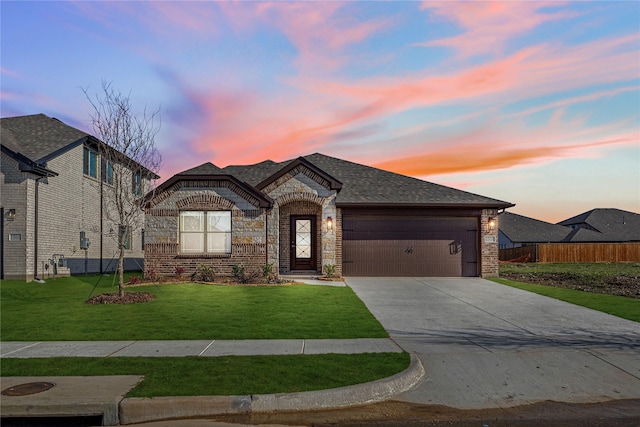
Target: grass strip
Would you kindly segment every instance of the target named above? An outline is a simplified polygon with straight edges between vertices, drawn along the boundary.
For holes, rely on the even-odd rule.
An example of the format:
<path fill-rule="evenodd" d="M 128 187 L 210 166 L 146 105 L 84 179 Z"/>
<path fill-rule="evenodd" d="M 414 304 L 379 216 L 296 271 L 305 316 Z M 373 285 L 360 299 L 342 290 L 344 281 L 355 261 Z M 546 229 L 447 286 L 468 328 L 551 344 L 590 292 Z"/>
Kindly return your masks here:
<path fill-rule="evenodd" d="M 171 284 L 130 288 L 128 292 L 143 291 L 155 294 L 157 299 L 146 303 L 121 305 L 88 305 L 85 301 L 100 276 L 75 276 L 49 280 L 45 284 L 5 281 L 0 284 L 0 322 L 2 341 L 72 341 L 121 340 L 273 339 L 374 338 L 388 337 L 387 333 L 362 302 L 349 287 L 339 287 L 300 285 L 274 286 L 221 286 L 197 284 Z M 111 278 L 104 278 L 93 295 L 116 291 Z"/>
<path fill-rule="evenodd" d="M 542 285 L 530 284 L 511 280 L 494 278 L 491 281 L 553 298 L 581 306 L 586 307 L 633 321 L 640 322 L 640 300 L 636 299 L 618 296 L 594 293 L 570 289 L 553 287 Z"/>
<path fill-rule="evenodd" d="M 146 379 L 129 393 L 128 397 L 221 395 L 237 395 L 300 392 L 333 388 L 368 382 L 387 377 L 402 371 L 409 366 L 410 358 L 409 353 L 344 354 L 267 356 L 205 357 L 149 358 L 139 357 L 89 358 L 3 359 L 0 369 L 1 376 L 89 376 L 112 375 L 143 375 Z"/>

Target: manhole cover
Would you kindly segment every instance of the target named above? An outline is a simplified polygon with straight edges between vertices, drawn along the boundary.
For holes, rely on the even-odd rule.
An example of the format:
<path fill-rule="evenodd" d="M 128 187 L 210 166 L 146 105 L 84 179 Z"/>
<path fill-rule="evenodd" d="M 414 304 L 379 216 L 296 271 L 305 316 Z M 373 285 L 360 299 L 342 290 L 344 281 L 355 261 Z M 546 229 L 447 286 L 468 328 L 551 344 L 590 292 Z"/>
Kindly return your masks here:
<path fill-rule="evenodd" d="M 46 382 L 32 382 L 30 383 L 20 384 L 8 388 L 2 391 L 1 394 L 7 396 L 22 396 L 34 394 L 46 391 L 54 387 L 55 385 L 54 383 Z"/>

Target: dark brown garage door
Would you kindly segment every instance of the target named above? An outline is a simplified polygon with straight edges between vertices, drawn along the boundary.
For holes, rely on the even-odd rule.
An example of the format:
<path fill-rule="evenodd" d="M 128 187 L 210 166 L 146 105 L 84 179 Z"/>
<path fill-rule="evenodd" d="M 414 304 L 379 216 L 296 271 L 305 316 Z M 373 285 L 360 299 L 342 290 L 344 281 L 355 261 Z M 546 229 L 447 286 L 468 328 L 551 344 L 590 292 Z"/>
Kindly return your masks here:
<path fill-rule="evenodd" d="M 417 277 L 421 276 L 446 277 L 477 276 L 478 267 L 477 248 L 478 235 L 476 218 L 447 218 L 362 216 L 344 215 L 343 220 L 343 276 Z"/>

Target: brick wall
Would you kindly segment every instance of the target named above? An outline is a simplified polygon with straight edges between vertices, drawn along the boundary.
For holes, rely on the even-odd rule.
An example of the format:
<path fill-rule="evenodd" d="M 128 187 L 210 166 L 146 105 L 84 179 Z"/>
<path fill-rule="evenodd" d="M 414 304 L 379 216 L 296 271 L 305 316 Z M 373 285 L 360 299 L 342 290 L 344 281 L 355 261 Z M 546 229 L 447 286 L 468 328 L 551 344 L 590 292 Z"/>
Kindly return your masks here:
<path fill-rule="evenodd" d="M 104 215 L 101 228 L 100 181 L 83 175 L 83 146 L 79 145 L 50 160 L 46 166 L 60 175 L 41 179 L 37 182 L 38 200 L 38 247 L 35 253 L 35 209 L 36 175 L 19 171 L 17 162 L 7 156 L 2 156 L 1 180 L 2 206 L 6 209 L 16 208 L 16 221 L 5 222 L 5 234 L 3 238 L 5 257 L 4 261 L 5 277 L 29 281 L 34 278 L 34 266 L 37 257 L 37 277 L 46 278 L 52 275 L 52 267 L 48 262 L 54 254 L 64 254 L 70 267 L 57 269 L 59 275 L 85 273 L 85 265 L 89 273 L 104 271 L 112 258 L 116 258 L 109 270 L 114 271 L 117 264 L 117 245 L 118 222 L 109 220 Z M 142 230 L 143 212 L 137 222 L 139 226 L 133 227 L 132 248 L 126 251 L 126 268 L 137 269 L 143 264 Z M 79 249 L 80 231 L 84 231 L 91 242 L 90 248 L 86 251 Z M 8 234 L 21 234 L 22 240 L 18 242 L 8 242 Z M 98 161 L 98 176 L 100 176 L 100 161 Z M 104 200 L 108 202 L 109 195 L 105 193 Z M 100 250 L 102 242 L 102 255 Z"/>
<path fill-rule="evenodd" d="M 185 275 L 190 275 L 196 272 L 200 265 L 212 267 L 218 275 L 231 275 L 233 265 L 243 265 L 247 272 L 261 271 L 267 260 L 266 228 L 267 216 L 265 209 L 258 208 L 245 199 L 246 193 L 234 185 L 226 182 L 222 185 L 217 181 L 195 181 L 183 186 L 181 182 L 159 195 L 150 205 L 146 212 L 146 223 L 145 268 L 154 270 L 156 274 L 164 276 L 174 275 L 176 266 L 185 268 Z M 181 210 L 232 210 L 232 237 L 231 254 L 181 254 L 179 244 L 179 214 Z"/>
<path fill-rule="evenodd" d="M 499 229 L 497 209 L 483 209 L 480 220 L 480 237 L 481 277 L 499 277 L 499 262 L 498 264 L 499 254 L 498 231 Z M 489 222 L 492 218 L 495 222 L 493 229 L 490 229 Z"/>
<path fill-rule="evenodd" d="M 27 203 L 28 197 L 32 197 L 33 180 L 29 178 L 30 174 L 21 172 L 17 162 L 2 153 L 0 159 L 0 202 L 5 212 L 5 217 L 1 219 L 4 225 L 4 234 L 1 236 L 4 254 L 4 278 L 9 279 L 19 279 L 24 280 L 31 271 L 29 280 L 33 279 L 33 259 L 28 269 L 27 265 L 27 251 L 28 233 L 32 235 L 32 230 L 27 230 L 28 225 L 33 224 L 32 219 L 33 213 L 27 210 Z M 10 221 L 6 220 L 6 214 L 9 209 L 15 209 L 16 214 L 14 220 Z M 14 240 L 9 240 L 9 235 L 14 235 Z M 16 240 L 19 234 L 21 240 Z"/>

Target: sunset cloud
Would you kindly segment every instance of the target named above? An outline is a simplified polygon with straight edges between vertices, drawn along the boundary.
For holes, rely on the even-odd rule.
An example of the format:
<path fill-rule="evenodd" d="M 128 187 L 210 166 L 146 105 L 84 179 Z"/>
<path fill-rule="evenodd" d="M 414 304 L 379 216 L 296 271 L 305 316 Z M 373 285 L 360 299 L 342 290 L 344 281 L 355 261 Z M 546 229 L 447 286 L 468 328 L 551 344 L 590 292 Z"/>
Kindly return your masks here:
<path fill-rule="evenodd" d="M 162 128 L 157 142 L 164 155 L 163 178 L 206 161 L 219 165 L 256 163 L 268 159 L 279 161 L 318 152 L 426 179 L 434 177 L 489 192 L 505 190 L 500 184 L 544 168 L 570 178 L 584 159 L 598 159 L 598 167 L 625 178 L 612 185 L 626 194 L 640 194 L 640 65 L 640 32 L 637 25 L 640 11 L 632 2 L 500 1 L 350 2 L 254 2 L 242 1 L 169 1 L 149 2 L 121 1 L 3 3 L 2 36 L 13 41 L 3 46 L 0 96 L 3 115 L 43 113 L 75 123 L 87 123 L 87 105 L 83 105 L 82 87 L 95 87 L 104 79 L 130 94 L 138 105 L 161 106 Z M 547 182 L 546 176 L 536 176 L 537 182 Z"/>

